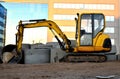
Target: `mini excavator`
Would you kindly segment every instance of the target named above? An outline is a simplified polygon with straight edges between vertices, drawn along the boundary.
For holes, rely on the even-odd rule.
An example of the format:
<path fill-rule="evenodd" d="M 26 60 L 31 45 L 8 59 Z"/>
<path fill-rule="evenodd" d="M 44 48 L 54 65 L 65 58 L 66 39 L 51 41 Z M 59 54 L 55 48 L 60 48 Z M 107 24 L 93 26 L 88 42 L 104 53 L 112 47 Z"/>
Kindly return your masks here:
<path fill-rule="evenodd" d="M 106 55 L 109 54 L 109 50 L 110 51 L 112 46 L 111 44 L 111 40 L 109 35 L 108 34 L 104 34 L 104 30 L 106 26 L 105 23 L 105 16 L 101 13 L 84 13 L 80 15 L 81 14 L 77 13 L 77 17 L 75 19 L 76 26 L 75 37 L 75 46 L 73 46 L 71 45 L 71 41 L 69 39 L 62 31 L 57 24 L 53 21 L 44 19 L 34 20 L 28 20 L 27 22 L 23 21 L 20 21 L 18 25 L 18 30 L 16 36 L 16 45 L 11 45 L 11 44 L 4 47 L 2 51 L 2 57 L 3 63 L 17 63 L 21 60 L 22 56 L 22 44 L 24 32 L 24 29 L 27 28 L 45 27 L 48 27 L 51 31 L 57 40 L 59 44 L 61 49 L 67 53 L 67 55 L 63 57 L 63 60 L 67 62 L 67 61 L 71 62 L 78 61 L 83 61 L 89 57 L 89 61 L 94 61 L 103 62 L 107 60 L 107 59 Z M 62 41 L 58 38 L 60 38 L 64 41 Z M 56 33 L 54 33 L 55 31 Z M 57 35 L 55 34 L 57 33 Z"/>

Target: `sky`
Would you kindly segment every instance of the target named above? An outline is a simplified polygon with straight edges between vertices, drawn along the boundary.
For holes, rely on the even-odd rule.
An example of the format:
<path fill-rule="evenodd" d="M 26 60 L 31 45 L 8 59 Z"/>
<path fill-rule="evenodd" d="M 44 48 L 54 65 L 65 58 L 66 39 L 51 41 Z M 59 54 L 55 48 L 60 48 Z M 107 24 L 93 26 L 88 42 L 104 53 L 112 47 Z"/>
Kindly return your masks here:
<path fill-rule="evenodd" d="M 23 3 L 2 3 L 1 1 L 1 3 L 7 10 L 7 17 L 6 32 L 6 45 L 9 44 L 15 44 L 15 35 L 17 32 L 16 27 L 18 24 L 20 20 L 26 20 L 41 19 L 47 19 L 48 17 L 48 5 L 46 4 L 39 4 Z M 46 27 L 42 27 L 40 28 L 25 29 L 24 34 L 24 38 L 23 43 L 28 43 L 32 44 L 34 40 L 34 43 L 45 43 L 47 40 L 47 29 Z"/>

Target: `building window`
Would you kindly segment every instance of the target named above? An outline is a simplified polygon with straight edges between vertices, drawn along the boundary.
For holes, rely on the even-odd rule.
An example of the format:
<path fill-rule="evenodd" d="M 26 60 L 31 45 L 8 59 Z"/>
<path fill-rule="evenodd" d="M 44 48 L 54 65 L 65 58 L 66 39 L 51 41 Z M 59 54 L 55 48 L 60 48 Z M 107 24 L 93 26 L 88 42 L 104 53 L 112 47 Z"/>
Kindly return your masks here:
<path fill-rule="evenodd" d="M 103 10 L 114 10 L 114 5 L 104 4 L 85 4 L 85 9 L 90 9 Z"/>
<path fill-rule="evenodd" d="M 112 4 L 77 4 L 63 3 L 54 3 L 54 8 L 68 9 L 90 9 L 103 10 L 114 10 L 114 5 Z"/>
<path fill-rule="evenodd" d="M 4 30 L 4 27 L 0 25 L 0 30 Z"/>
<path fill-rule="evenodd" d="M 112 46 L 113 45 L 115 45 L 115 39 L 111 39 Z"/>
<path fill-rule="evenodd" d="M 111 21 L 114 22 L 114 16 L 105 16 L 105 20 L 107 21 Z"/>
<path fill-rule="evenodd" d="M 3 43 L 0 43 L 0 47 L 4 46 L 3 45 Z"/>
<path fill-rule="evenodd" d="M 3 30 L 0 29 L 0 34 L 3 34 Z"/>
<path fill-rule="evenodd" d="M 104 32 L 107 33 L 114 33 L 114 27 L 106 27 Z"/>
<path fill-rule="evenodd" d="M 76 28 L 77 27 L 71 26 L 60 26 L 60 29 L 64 32 L 75 32 Z"/>
<path fill-rule="evenodd" d="M 57 38 L 52 38 L 52 42 L 59 42 L 55 39 Z M 75 40 L 74 36 L 73 38 L 69 38 L 69 40 Z M 62 39 L 60 37 L 59 39 L 62 41 Z"/>
<path fill-rule="evenodd" d="M 0 17 L 0 21 L 4 23 L 6 21 L 4 19 Z"/>
<path fill-rule="evenodd" d="M 80 9 L 84 8 L 84 5 L 82 4 L 71 4 L 59 3 L 54 3 L 54 8 L 62 8 L 75 9 Z"/>
<path fill-rule="evenodd" d="M 3 42 L 3 40 L 4 39 L 0 38 L 0 42 Z"/>
<path fill-rule="evenodd" d="M 2 14 L 6 12 L 3 6 L 0 4 L 0 11 Z"/>
<path fill-rule="evenodd" d="M 4 27 L 3 21 L 2 23 L 0 20 L 0 26 L 3 27 Z"/>
<path fill-rule="evenodd" d="M 65 15 L 55 14 L 54 16 L 53 14 L 53 19 L 56 20 L 75 20 L 73 19 L 77 16 L 75 15 Z"/>
<path fill-rule="evenodd" d="M 4 14 L 3 15 L 0 11 L 0 17 L 3 18 L 5 17 Z"/>
<path fill-rule="evenodd" d="M 4 35 L 2 34 L 0 34 L 0 38 L 4 38 Z"/>

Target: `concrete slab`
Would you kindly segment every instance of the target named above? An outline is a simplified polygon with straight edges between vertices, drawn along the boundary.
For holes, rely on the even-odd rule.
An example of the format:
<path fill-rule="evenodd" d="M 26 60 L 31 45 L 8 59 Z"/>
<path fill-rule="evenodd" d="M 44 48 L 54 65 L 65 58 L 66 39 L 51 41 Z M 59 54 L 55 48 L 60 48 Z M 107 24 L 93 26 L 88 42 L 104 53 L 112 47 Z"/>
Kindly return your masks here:
<path fill-rule="evenodd" d="M 117 50 L 115 44 L 113 47 L 112 45 L 112 49 L 109 53 L 108 51 L 109 56 L 108 54 L 107 57 L 108 61 L 113 61 L 117 60 L 117 56 L 116 53 L 117 55 Z"/>

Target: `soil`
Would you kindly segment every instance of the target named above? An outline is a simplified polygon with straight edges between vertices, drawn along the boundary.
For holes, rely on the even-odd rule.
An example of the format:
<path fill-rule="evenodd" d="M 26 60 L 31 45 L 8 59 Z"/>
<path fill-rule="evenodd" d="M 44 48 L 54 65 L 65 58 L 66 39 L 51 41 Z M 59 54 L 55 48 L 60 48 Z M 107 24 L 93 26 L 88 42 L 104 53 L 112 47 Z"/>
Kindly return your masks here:
<path fill-rule="evenodd" d="M 105 77 L 109 76 L 113 76 L 114 78 L 115 79 L 120 79 L 120 61 L 112 61 L 110 62 L 99 63 L 93 62 L 87 62 L 71 63 L 55 63 L 39 64 L 0 64 L 0 79 L 97 79 L 96 76 L 105 76 Z"/>

